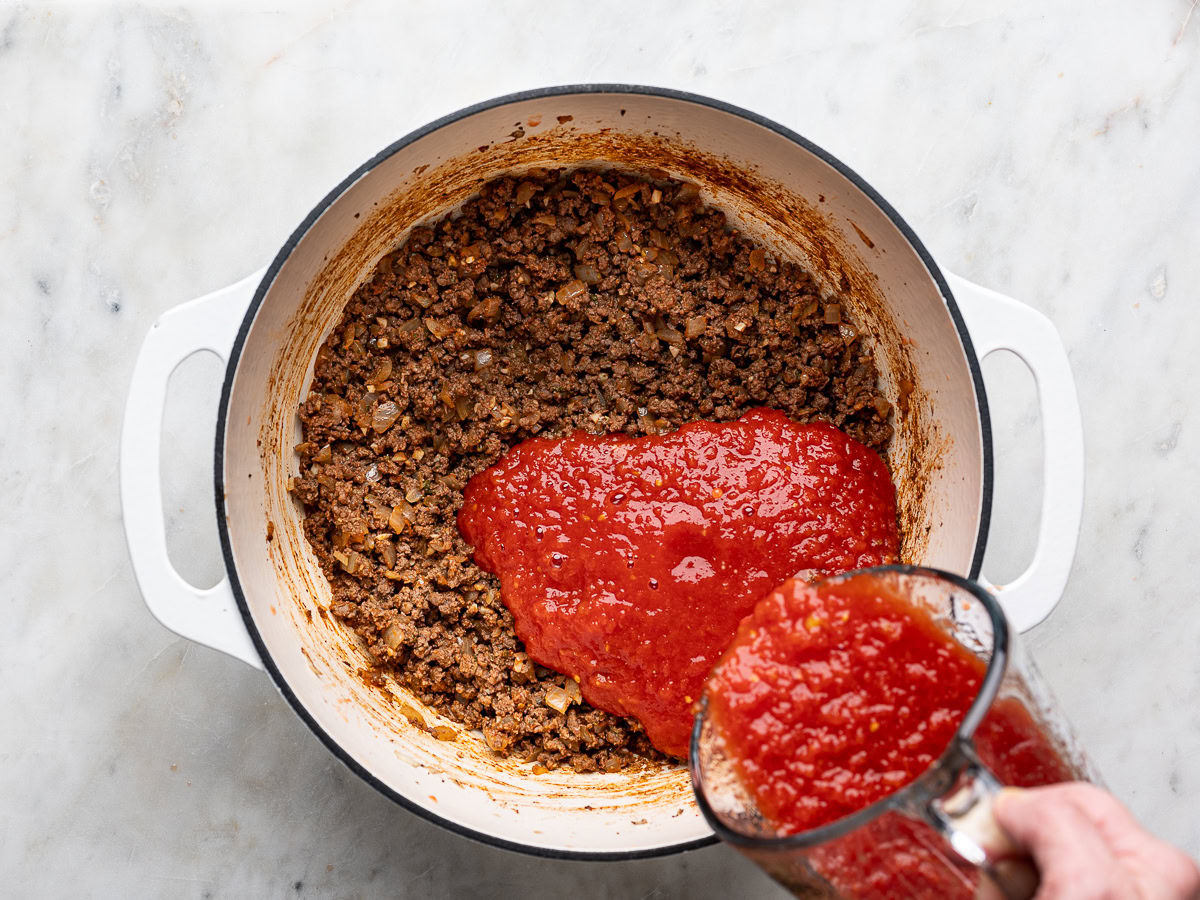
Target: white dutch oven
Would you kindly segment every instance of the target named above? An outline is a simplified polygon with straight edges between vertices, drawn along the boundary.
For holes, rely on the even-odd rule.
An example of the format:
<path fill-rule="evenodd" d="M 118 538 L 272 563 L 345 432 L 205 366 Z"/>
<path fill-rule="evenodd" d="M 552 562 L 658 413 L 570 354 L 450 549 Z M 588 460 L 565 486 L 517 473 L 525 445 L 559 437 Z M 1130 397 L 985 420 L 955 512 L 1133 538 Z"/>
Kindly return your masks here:
<path fill-rule="evenodd" d="M 1024 305 L 941 272 L 910 228 L 880 196 L 844 164 L 784 127 L 723 103 L 667 90 L 620 86 L 584 86 L 525 92 L 460 111 L 402 138 L 352 174 L 313 210 L 264 272 L 164 313 L 145 339 L 134 373 L 122 434 L 121 485 L 126 530 L 135 573 L 152 614 L 179 634 L 265 670 L 297 713 L 341 760 L 387 796 L 448 828 L 497 845 L 544 855 L 626 859 L 678 851 L 715 840 L 697 811 L 683 767 L 663 767 L 613 775 L 533 774 L 531 767 L 493 758 L 474 734 L 440 742 L 405 718 L 419 712 L 426 725 L 447 724 L 397 688 L 370 687 L 359 675 L 369 660 L 327 608 L 331 593 L 298 524 L 302 512 L 287 494 L 286 481 L 296 470 L 297 406 L 307 390 L 316 351 L 354 289 L 413 226 L 454 209 L 494 175 L 537 166 L 600 165 L 660 170 L 700 184 L 704 198 L 779 253 L 803 260 L 827 286 L 848 295 L 853 318 L 876 337 L 876 356 L 889 398 L 899 402 L 890 460 L 897 481 L 905 560 L 978 578 L 988 525 L 992 484 L 991 441 L 979 359 L 998 348 L 1009 348 L 1025 360 L 1037 378 L 1046 448 L 1041 533 L 1030 569 L 998 594 L 1015 628 L 1026 629 L 1045 618 L 1059 598 L 1071 566 L 1082 512 L 1083 432 L 1067 356 L 1050 321 Z M 215 443 L 215 476 L 219 526 L 228 577 L 211 590 L 194 590 L 169 565 L 162 516 L 159 451 L 163 406 L 169 374 L 183 359 L 204 348 L 228 360 Z"/>

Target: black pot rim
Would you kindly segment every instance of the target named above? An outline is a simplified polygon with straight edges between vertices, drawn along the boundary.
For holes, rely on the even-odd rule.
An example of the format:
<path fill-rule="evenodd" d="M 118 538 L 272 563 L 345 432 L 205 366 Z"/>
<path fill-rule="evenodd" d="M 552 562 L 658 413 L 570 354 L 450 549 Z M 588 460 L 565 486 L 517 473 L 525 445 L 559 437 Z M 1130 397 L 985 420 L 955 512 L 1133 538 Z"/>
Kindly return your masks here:
<path fill-rule="evenodd" d="M 224 563 L 238 608 L 252 641 L 272 681 L 302 721 L 343 764 L 375 789 L 406 809 L 454 833 L 496 847 L 544 858 L 598 861 L 632 860 L 670 855 L 718 843 L 717 835 L 644 850 L 622 851 L 568 851 L 535 847 L 480 832 L 439 816 L 393 790 L 356 761 L 312 717 L 289 686 L 272 659 L 252 617 L 236 569 L 225 509 L 224 447 L 231 389 L 248 333 L 268 289 L 286 260 L 320 216 L 360 178 L 404 147 L 444 127 L 481 112 L 534 99 L 585 94 L 645 95 L 691 103 L 734 115 L 765 128 L 789 140 L 834 168 L 871 199 L 902 233 L 933 278 L 947 306 L 964 349 L 977 397 L 983 455 L 983 470 L 980 521 L 969 575 L 973 580 L 980 572 L 990 521 L 994 473 L 991 428 L 981 367 L 964 321 L 945 278 L 927 249 L 898 212 L 854 170 L 820 147 L 795 132 L 771 120 L 730 103 L 679 90 L 651 86 L 598 83 L 549 87 L 512 93 L 460 109 L 415 130 L 391 144 L 357 168 L 320 201 L 293 232 L 272 261 L 256 291 L 239 328 L 229 356 L 220 397 L 215 443 L 214 472 L 217 524 Z"/>

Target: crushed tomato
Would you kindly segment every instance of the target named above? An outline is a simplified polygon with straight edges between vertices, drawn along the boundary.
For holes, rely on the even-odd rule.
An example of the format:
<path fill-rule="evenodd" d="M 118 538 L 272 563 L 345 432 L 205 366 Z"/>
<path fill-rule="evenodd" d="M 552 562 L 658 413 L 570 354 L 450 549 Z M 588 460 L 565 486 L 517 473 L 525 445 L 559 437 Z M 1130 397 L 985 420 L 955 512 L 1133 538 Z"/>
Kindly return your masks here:
<path fill-rule="evenodd" d="M 744 621 L 706 686 L 707 709 L 724 750 L 763 817 L 782 836 L 830 824 L 894 793 L 928 770 L 948 747 L 978 692 L 985 673 L 984 662 L 948 635 L 926 610 L 916 607 L 883 580 L 864 575 L 814 586 L 792 579 L 764 598 Z M 806 852 L 809 863 L 845 896 L 873 900 L 900 896 L 966 898 L 974 897 L 978 873 L 951 865 L 943 840 L 924 823 L 890 811 L 843 836 L 813 846 Z M 995 701 L 972 737 L 980 759 L 1006 784 L 1028 787 L 1071 780 L 1076 774 L 1020 699 L 1012 695 Z"/>
<path fill-rule="evenodd" d="M 584 699 L 599 709 L 638 718 L 654 746 L 673 756 L 686 756 L 694 705 L 713 664 L 731 641 L 739 623 L 765 593 L 800 571 L 813 578 L 896 561 L 898 542 L 894 486 L 881 457 L 829 424 L 797 424 L 778 411 L 757 409 L 730 423 L 695 422 L 665 436 L 577 435 L 558 440 L 534 439 L 523 442 L 467 485 L 457 523 L 481 567 L 500 576 L 503 599 L 529 655 L 539 664 L 578 678 Z"/>

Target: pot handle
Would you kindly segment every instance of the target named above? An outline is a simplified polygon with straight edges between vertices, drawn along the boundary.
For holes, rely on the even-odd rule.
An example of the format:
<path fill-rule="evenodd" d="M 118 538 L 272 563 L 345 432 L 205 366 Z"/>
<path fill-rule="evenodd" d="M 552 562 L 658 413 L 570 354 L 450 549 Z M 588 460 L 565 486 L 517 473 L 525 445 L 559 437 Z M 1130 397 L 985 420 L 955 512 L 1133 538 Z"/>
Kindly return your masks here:
<path fill-rule="evenodd" d="M 163 414 L 169 377 L 180 363 L 198 350 L 210 350 L 227 362 L 236 331 L 264 274 L 264 269 L 232 285 L 164 312 L 152 326 L 142 345 L 133 372 L 122 429 L 120 453 L 120 488 L 124 526 L 133 570 L 147 606 L 160 623 L 182 637 L 230 655 L 260 670 L 264 667 L 243 623 L 227 576 L 209 589 L 197 589 L 181 577 L 168 558 L 162 498 L 160 461 Z"/>
<path fill-rule="evenodd" d="M 967 324 L 979 360 L 999 349 L 1010 350 L 1023 360 L 1035 376 L 1043 426 L 1043 493 L 1039 536 L 1032 561 L 1024 573 L 1006 585 L 991 585 L 980 577 L 980 582 L 996 595 L 1014 628 L 1024 632 L 1044 620 L 1062 597 L 1072 567 L 1081 525 L 1084 495 L 1085 461 L 1082 419 L 1067 352 L 1051 320 L 1033 308 L 947 272 L 947 281 Z"/>

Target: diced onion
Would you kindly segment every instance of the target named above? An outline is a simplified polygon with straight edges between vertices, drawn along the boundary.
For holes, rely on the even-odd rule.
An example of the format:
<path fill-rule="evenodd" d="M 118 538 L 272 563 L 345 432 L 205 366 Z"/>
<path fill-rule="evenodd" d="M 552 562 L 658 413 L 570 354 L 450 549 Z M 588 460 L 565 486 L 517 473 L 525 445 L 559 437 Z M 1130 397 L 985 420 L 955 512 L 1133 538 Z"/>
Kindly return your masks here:
<path fill-rule="evenodd" d="M 585 285 L 596 285 L 601 279 L 601 275 L 595 267 L 589 264 L 580 264 L 575 266 L 573 271 L 577 279 Z"/>
<path fill-rule="evenodd" d="M 649 278 L 658 273 L 658 267 L 648 262 L 643 261 L 637 263 L 631 267 L 630 276 L 633 281 L 638 284 L 644 284 Z"/>
<path fill-rule="evenodd" d="M 382 433 L 388 430 L 399 418 L 401 414 L 401 410 L 395 402 L 389 400 L 381 403 L 375 408 L 371 418 L 371 427 L 375 433 Z"/>
<path fill-rule="evenodd" d="M 547 691 L 544 700 L 545 704 L 560 713 L 565 713 L 571 704 L 571 696 L 562 688 L 555 686 Z"/>
<path fill-rule="evenodd" d="M 391 507 L 382 500 L 372 494 L 368 494 L 365 499 L 367 506 L 370 507 L 373 518 L 373 522 L 377 527 L 387 523 L 390 513 Z"/>
<path fill-rule="evenodd" d="M 388 380 L 392 372 L 393 367 L 391 358 L 385 355 L 378 364 L 367 380 L 368 383 L 374 385 L 380 385 Z"/>
<path fill-rule="evenodd" d="M 418 728 L 424 729 L 426 724 L 421 714 L 415 708 L 396 697 L 395 699 L 396 704 L 401 714 L 414 726 Z"/>
<path fill-rule="evenodd" d="M 537 191 L 535 185 L 526 181 L 522 181 L 517 187 L 514 198 L 517 205 L 522 206 L 526 204 L 534 195 Z"/>
<path fill-rule="evenodd" d="M 372 417 L 372 413 L 379 400 L 379 395 L 372 392 L 366 392 L 357 404 L 355 419 L 356 423 L 361 427 L 367 427 L 370 423 Z"/>
<path fill-rule="evenodd" d="M 817 299 L 812 299 L 804 304 L 798 303 L 794 306 L 792 314 L 793 319 L 800 320 L 807 318 L 817 312 L 819 305 Z"/>
<path fill-rule="evenodd" d="M 689 317 L 686 321 L 684 335 L 687 340 L 691 340 L 705 333 L 708 324 L 707 317 L 703 316 L 698 316 L 694 317 Z"/>
<path fill-rule="evenodd" d="M 658 338 L 672 345 L 682 345 L 685 339 L 684 334 L 666 323 L 663 319 L 659 318 L 655 324 L 655 332 Z"/>
<path fill-rule="evenodd" d="M 577 278 L 568 282 L 555 293 L 555 297 L 560 304 L 565 305 L 587 294 L 588 292 L 587 285 L 581 280 Z"/>
<path fill-rule="evenodd" d="M 400 534 L 412 522 L 415 517 L 415 511 L 407 500 L 401 500 L 400 503 L 392 507 L 388 520 L 388 526 L 393 533 Z"/>
<path fill-rule="evenodd" d="M 825 324 L 839 324 L 841 321 L 841 308 L 840 304 L 829 304 L 825 306 L 823 316 Z"/>
<path fill-rule="evenodd" d="M 481 319 L 489 321 L 493 321 L 498 318 L 501 307 L 501 297 L 494 295 L 490 295 L 479 303 L 472 307 L 467 317 L 469 321 L 475 321 Z"/>
<path fill-rule="evenodd" d="M 558 365 L 565 375 L 569 375 L 573 374 L 575 357 L 573 351 L 559 351 L 557 357 Z"/>
<path fill-rule="evenodd" d="M 572 679 L 568 679 L 565 685 L 565 690 L 573 703 L 582 703 L 582 695 L 579 683 Z"/>
<path fill-rule="evenodd" d="M 335 416 L 337 422 L 343 422 L 349 420 L 350 416 L 350 407 L 347 401 L 341 396 L 334 394 L 326 394 L 324 399 L 325 405 L 328 406 Z"/>
<path fill-rule="evenodd" d="M 616 191 L 612 197 L 613 201 L 621 200 L 625 198 L 632 197 L 639 192 L 642 186 L 641 183 L 636 182 L 625 186 Z"/>
<path fill-rule="evenodd" d="M 485 722 L 483 733 L 485 742 L 490 749 L 498 753 L 504 751 L 511 745 L 513 738 L 509 735 L 492 727 L 490 722 Z"/>
<path fill-rule="evenodd" d="M 512 680 L 519 683 L 529 680 L 533 676 L 534 672 L 533 664 L 526 653 L 519 652 L 514 655 L 512 667 Z"/>

